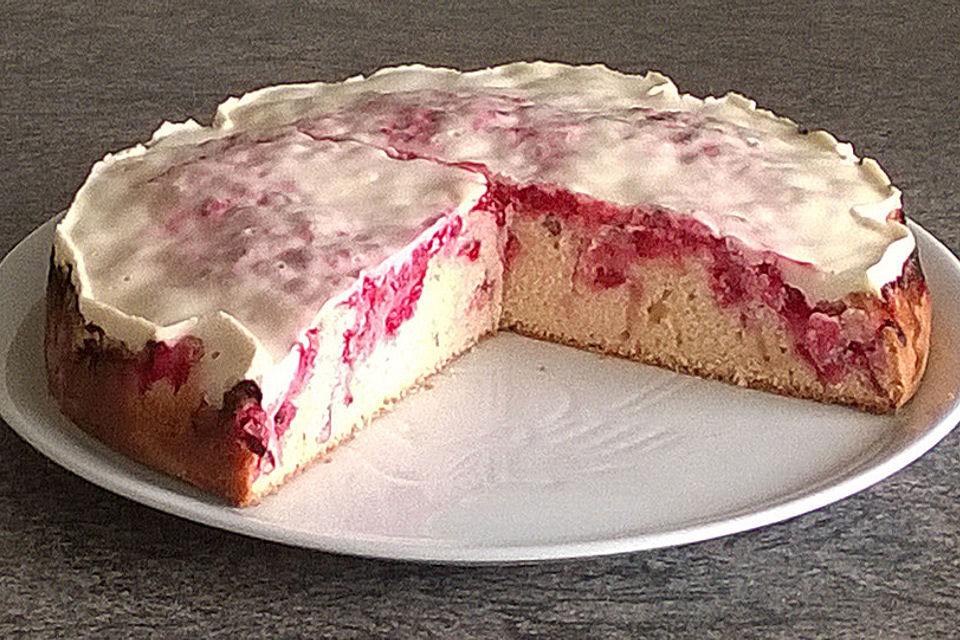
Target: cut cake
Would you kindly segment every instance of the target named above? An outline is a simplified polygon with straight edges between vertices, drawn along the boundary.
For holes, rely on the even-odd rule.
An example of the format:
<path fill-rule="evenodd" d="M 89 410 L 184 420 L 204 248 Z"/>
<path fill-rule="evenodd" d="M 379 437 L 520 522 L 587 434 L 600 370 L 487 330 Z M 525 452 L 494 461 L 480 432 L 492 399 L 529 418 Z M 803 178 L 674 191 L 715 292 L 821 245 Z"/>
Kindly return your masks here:
<path fill-rule="evenodd" d="M 897 192 L 877 164 L 824 132 L 808 133 L 737 95 L 702 100 L 682 94 L 662 75 L 627 76 L 600 66 L 518 63 L 470 73 L 416 66 L 396 68 L 341 83 L 272 87 L 225 102 L 209 128 L 192 122 L 162 126 L 149 143 L 109 156 L 95 166 L 57 230 L 47 293 L 46 357 L 49 387 L 64 413 L 84 429 L 139 461 L 165 471 L 240 505 L 255 502 L 484 336 L 500 328 L 760 389 L 885 412 L 907 402 L 919 385 L 929 348 L 930 300 Z"/>

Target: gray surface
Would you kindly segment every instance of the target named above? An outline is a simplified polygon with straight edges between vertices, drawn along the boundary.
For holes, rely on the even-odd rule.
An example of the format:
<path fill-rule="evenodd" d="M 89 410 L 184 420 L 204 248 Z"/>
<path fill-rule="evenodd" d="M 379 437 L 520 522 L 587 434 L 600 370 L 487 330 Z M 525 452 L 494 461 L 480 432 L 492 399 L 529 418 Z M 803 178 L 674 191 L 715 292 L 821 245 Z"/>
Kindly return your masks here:
<path fill-rule="evenodd" d="M 606 558 L 517 567 L 437 567 L 339 557 L 244 538 L 165 515 L 105 492 L 46 461 L 4 426 L 0 428 L 0 636 L 239 636 L 676 637 L 953 637 L 960 618 L 960 434 L 954 433 L 917 463 L 858 496 L 791 521 L 723 539 L 676 548 Z M 685 90 L 702 94 L 737 89 L 776 111 L 854 141 L 858 152 L 876 157 L 905 193 L 906 212 L 958 253 L 960 118 L 960 3 L 892 3 L 731 3 L 721 10 L 704 1 L 622 8 L 607 4 L 465 3 L 437 9 L 432 3 L 159 3 L 146 8 L 115 1 L 58 7 L 8 0 L 0 2 L 0 249 L 2 254 L 67 203 L 94 160 L 147 137 L 162 119 L 208 118 L 221 99 L 262 85 L 309 79 L 337 79 L 396 63 L 416 61 L 469 68 L 518 59 L 599 60 L 626 71 L 662 69 Z"/>

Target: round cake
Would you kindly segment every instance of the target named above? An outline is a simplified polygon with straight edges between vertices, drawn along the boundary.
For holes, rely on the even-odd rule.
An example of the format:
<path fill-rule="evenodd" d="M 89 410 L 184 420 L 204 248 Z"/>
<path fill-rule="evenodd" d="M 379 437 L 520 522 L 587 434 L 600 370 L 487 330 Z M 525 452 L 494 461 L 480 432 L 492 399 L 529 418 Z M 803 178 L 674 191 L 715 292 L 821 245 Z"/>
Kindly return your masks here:
<path fill-rule="evenodd" d="M 50 389 L 68 418 L 129 456 L 240 504 L 254 503 L 487 334 L 503 329 L 763 390 L 884 412 L 903 406 L 919 386 L 929 349 L 930 304 L 914 241 L 901 210 L 900 194 L 876 163 L 824 132 L 809 132 L 737 95 L 703 99 L 681 94 L 662 74 L 626 75 L 605 67 L 520 62 L 475 72 L 412 66 L 382 70 L 365 79 L 266 88 L 221 104 L 212 125 L 164 124 L 148 142 L 97 162 L 57 230 L 50 268 L 45 352 Z"/>

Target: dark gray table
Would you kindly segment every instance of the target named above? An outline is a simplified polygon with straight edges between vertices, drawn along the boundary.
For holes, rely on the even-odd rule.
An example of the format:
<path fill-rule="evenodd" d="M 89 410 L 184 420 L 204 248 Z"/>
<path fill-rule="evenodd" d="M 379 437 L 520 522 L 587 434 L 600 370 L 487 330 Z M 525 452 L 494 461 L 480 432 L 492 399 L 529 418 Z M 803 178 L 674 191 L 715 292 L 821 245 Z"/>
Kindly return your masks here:
<path fill-rule="evenodd" d="M 626 7 L 603 3 L 435 3 L 315 2 L 158 3 L 147 6 L 115 0 L 69 6 L 1 0 L 0 22 L 0 254 L 66 205 L 96 158 L 146 138 L 162 119 L 208 118 L 224 97 L 278 82 L 342 78 L 385 65 L 417 61 L 468 68 L 519 59 L 602 61 L 622 70 L 662 69 L 684 89 L 701 95 L 737 89 L 775 110 L 854 142 L 859 153 L 876 157 L 904 192 L 905 211 L 957 252 L 960 248 L 960 178 L 956 167 L 960 151 L 960 2 L 823 2 L 661 3 Z M 788 522 L 710 542 L 621 556 L 528 566 L 467 568 L 408 564 L 341 557 L 262 542 L 183 521 L 108 493 L 49 463 L 4 426 L 0 428 L 0 636 L 71 637 L 445 636 L 648 637 L 955 637 L 960 616 L 960 434 L 954 433 L 914 465 L 855 497 Z"/>

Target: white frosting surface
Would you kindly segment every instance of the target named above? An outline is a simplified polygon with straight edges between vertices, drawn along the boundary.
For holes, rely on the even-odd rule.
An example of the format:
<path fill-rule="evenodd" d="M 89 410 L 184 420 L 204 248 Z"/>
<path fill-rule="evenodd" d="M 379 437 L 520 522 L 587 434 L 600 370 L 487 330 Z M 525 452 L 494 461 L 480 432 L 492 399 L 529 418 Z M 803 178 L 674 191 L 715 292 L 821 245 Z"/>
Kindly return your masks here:
<path fill-rule="evenodd" d="M 148 341 L 192 333 L 225 356 L 218 364 L 206 363 L 210 389 L 219 392 L 243 371 L 248 378 L 279 363 L 323 304 L 350 284 L 361 269 L 368 269 L 399 250 L 442 215 L 469 210 L 486 187 L 482 176 L 427 160 L 391 160 L 380 149 L 401 158 L 423 157 L 446 163 L 477 163 L 488 173 L 522 183 L 548 183 L 622 205 L 662 206 L 695 218 L 746 252 L 773 252 L 781 256 L 785 277 L 814 300 L 839 298 L 853 291 L 874 291 L 898 277 L 915 244 L 907 227 L 889 215 L 900 208 L 900 195 L 873 160 L 859 161 L 851 147 L 822 132 L 799 134 L 796 124 L 756 108 L 753 102 L 736 95 L 703 100 L 682 94 L 662 75 L 626 76 L 601 66 L 579 67 L 547 63 L 517 63 L 470 73 L 416 66 L 389 69 L 341 83 L 280 86 L 229 99 L 219 108 L 213 126 L 163 124 L 149 143 L 109 156 L 95 166 L 57 231 L 57 260 L 74 265 L 83 316 L 136 349 Z"/>
<path fill-rule="evenodd" d="M 624 75 L 601 66 L 584 67 L 539 62 L 514 64 L 462 74 L 446 69 L 403 67 L 333 85 L 322 83 L 269 88 L 227 102 L 218 110 L 217 125 L 231 129 L 259 128 L 281 121 L 297 121 L 300 128 L 318 137 L 350 138 L 395 151 L 453 162 L 475 162 L 518 182 L 552 183 L 596 198 L 625 205 L 655 205 L 693 216 L 715 231 L 754 251 L 770 251 L 785 257 L 786 276 L 813 300 L 835 299 L 853 291 L 874 291 L 898 277 L 915 244 L 907 226 L 887 216 L 900 208 L 900 193 L 874 161 L 857 159 L 851 146 L 822 131 L 802 135 L 794 122 L 757 108 L 754 102 L 735 94 L 704 100 L 680 93 L 662 74 Z"/>
<path fill-rule="evenodd" d="M 217 361 L 205 357 L 207 384 L 220 392 L 247 374 L 263 372 L 282 360 L 327 301 L 346 290 L 363 270 L 372 269 L 401 250 L 443 216 L 468 212 L 487 188 L 482 176 L 422 160 L 403 162 L 389 158 L 382 151 L 351 142 L 317 141 L 288 127 L 255 139 L 243 134 L 218 135 L 191 125 L 165 130 L 171 137 L 155 137 L 152 148 L 139 147 L 98 162 L 58 230 L 58 255 L 74 263 L 83 315 L 135 350 L 146 342 L 192 334 L 203 339 L 208 356 L 217 353 Z"/>

